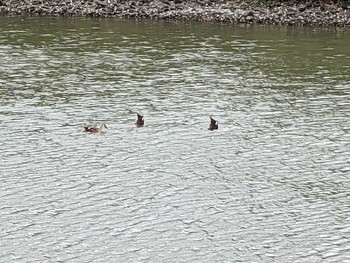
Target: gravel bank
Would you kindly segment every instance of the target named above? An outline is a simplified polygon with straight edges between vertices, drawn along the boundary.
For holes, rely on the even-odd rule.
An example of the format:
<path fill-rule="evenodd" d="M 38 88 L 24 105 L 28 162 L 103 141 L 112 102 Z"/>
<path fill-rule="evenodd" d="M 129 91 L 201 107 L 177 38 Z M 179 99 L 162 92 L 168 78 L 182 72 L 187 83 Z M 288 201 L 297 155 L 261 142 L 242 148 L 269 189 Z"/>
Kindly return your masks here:
<path fill-rule="evenodd" d="M 313 1 L 292 1 L 283 3 L 266 5 L 258 5 L 254 2 L 238 0 L 227 1 L 219 0 L 196 0 L 192 1 L 178 0 L 145 0 L 141 1 L 109 0 L 51 0 L 47 1 L 41 0 L 0 0 L 0 14 L 31 15 L 79 16 L 104 17 L 112 17 L 142 19 L 185 20 L 232 23 L 245 23 L 268 24 L 310 26 L 350 26 L 350 3 L 341 5 L 335 4 L 327 0 Z"/>

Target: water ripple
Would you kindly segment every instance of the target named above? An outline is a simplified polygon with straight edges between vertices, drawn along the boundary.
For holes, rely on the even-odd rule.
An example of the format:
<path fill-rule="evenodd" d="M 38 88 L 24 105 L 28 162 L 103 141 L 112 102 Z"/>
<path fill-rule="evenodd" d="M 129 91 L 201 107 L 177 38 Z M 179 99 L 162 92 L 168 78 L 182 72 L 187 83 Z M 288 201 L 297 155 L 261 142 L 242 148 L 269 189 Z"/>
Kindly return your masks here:
<path fill-rule="evenodd" d="M 2 155 L 0 159 L 1 212 L 0 228 L 2 232 L 0 256 L 5 262 L 111 262 L 116 260 L 166 262 L 247 262 L 251 261 L 344 262 L 349 258 L 349 193 L 349 87 L 347 75 L 349 52 L 346 48 L 347 38 L 336 38 L 331 48 L 319 40 L 329 36 L 330 31 L 291 32 L 287 29 L 275 27 L 238 27 L 199 24 L 46 18 L 4 18 L 1 27 L 0 96 L 0 143 Z M 102 121 L 107 123 L 109 130 L 106 134 L 84 134 L 84 125 L 98 125 Z M 209 114 L 219 121 L 219 131 L 208 131 Z M 136 111 L 145 116 L 145 128 L 135 127 Z"/>

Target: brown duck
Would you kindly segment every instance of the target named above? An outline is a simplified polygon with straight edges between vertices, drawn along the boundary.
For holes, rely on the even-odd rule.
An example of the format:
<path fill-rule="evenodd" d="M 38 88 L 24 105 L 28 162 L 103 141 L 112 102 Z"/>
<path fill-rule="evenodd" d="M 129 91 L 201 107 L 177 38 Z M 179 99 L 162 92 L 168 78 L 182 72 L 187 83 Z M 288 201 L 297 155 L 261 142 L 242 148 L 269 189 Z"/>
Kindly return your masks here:
<path fill-rule="evenodd" d="M 143 127 L 144 125 L 144 119 L 143 118 L 145 117 L 137 113 L 137 117 L 136 126 L 139 127 Z"/>
<path fill-rule="evenodd" d="M 218 122 L 210 116 L 209 116 L 211 121 L 210 125 L 208 129 L 209 130 L 217 130 L 218 128 Z"/>
<path fill-rule="evenodd" d="M 86 132 L 95 133 L 101 133 L 106 132 L 108 128 L 106 124 L 103 121 L 100 125 L 100 127 L 84 127 L 84 128 Z"/>

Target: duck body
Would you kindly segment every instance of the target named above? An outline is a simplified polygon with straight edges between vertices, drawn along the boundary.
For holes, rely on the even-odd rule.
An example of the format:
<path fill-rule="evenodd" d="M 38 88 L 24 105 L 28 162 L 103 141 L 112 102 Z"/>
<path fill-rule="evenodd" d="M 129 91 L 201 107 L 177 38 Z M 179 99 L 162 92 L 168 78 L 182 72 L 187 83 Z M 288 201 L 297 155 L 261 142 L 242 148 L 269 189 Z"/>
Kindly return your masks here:
<path fill-rule="evenodd" d="M 209 116 L 211 121 L 210 125 L 208 129 L 209 130 L 217 130 L 218 128 L 218 122 L 210 116 Z"/>
<path fill-rule="evenodd" d="M 144 125 L 144 119 L 143 118 L 145 117 L 137 113 L 137 118 L 136 123 L 135 123 L 137 127 L 143 127 Z"/>
<path fill-rule="evenodd" d="M 85 131 L 85 132 L 94 133 L 101 133 L 106 132 L 108 128 L 106 124 L 102 122 L 100 125 L 100 127 L 84 127 Z"/>

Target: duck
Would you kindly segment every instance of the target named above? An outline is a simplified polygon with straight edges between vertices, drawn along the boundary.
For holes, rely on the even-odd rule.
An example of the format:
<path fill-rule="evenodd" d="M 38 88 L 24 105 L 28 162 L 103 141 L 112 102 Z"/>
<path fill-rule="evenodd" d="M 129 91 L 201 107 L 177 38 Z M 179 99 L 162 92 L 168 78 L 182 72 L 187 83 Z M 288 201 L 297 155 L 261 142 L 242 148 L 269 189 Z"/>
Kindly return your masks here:
<path fill-rule="evenodd" d="M 210 116 L 209 116 L 211 121 L 210 125 L 208 129 L 209 130 L 217 130 L 218 128 L 218 122 Z"/>
<path fill-rule="evenodd" d="M 137 113 L 137 117 L 136 126 L 139 127 L 143 127 L 144 125 L 144 119 L 143 118 L 145 117 Z"/>
<path fill-rule="evenodd" d="M 97 127 L 84 127 L 85 131 L 85 132 L 96 133 L 101 133 L 106 132 L 108 128 L 106 124 L 103 122 L 101 123 L 99 128 Z"/>

